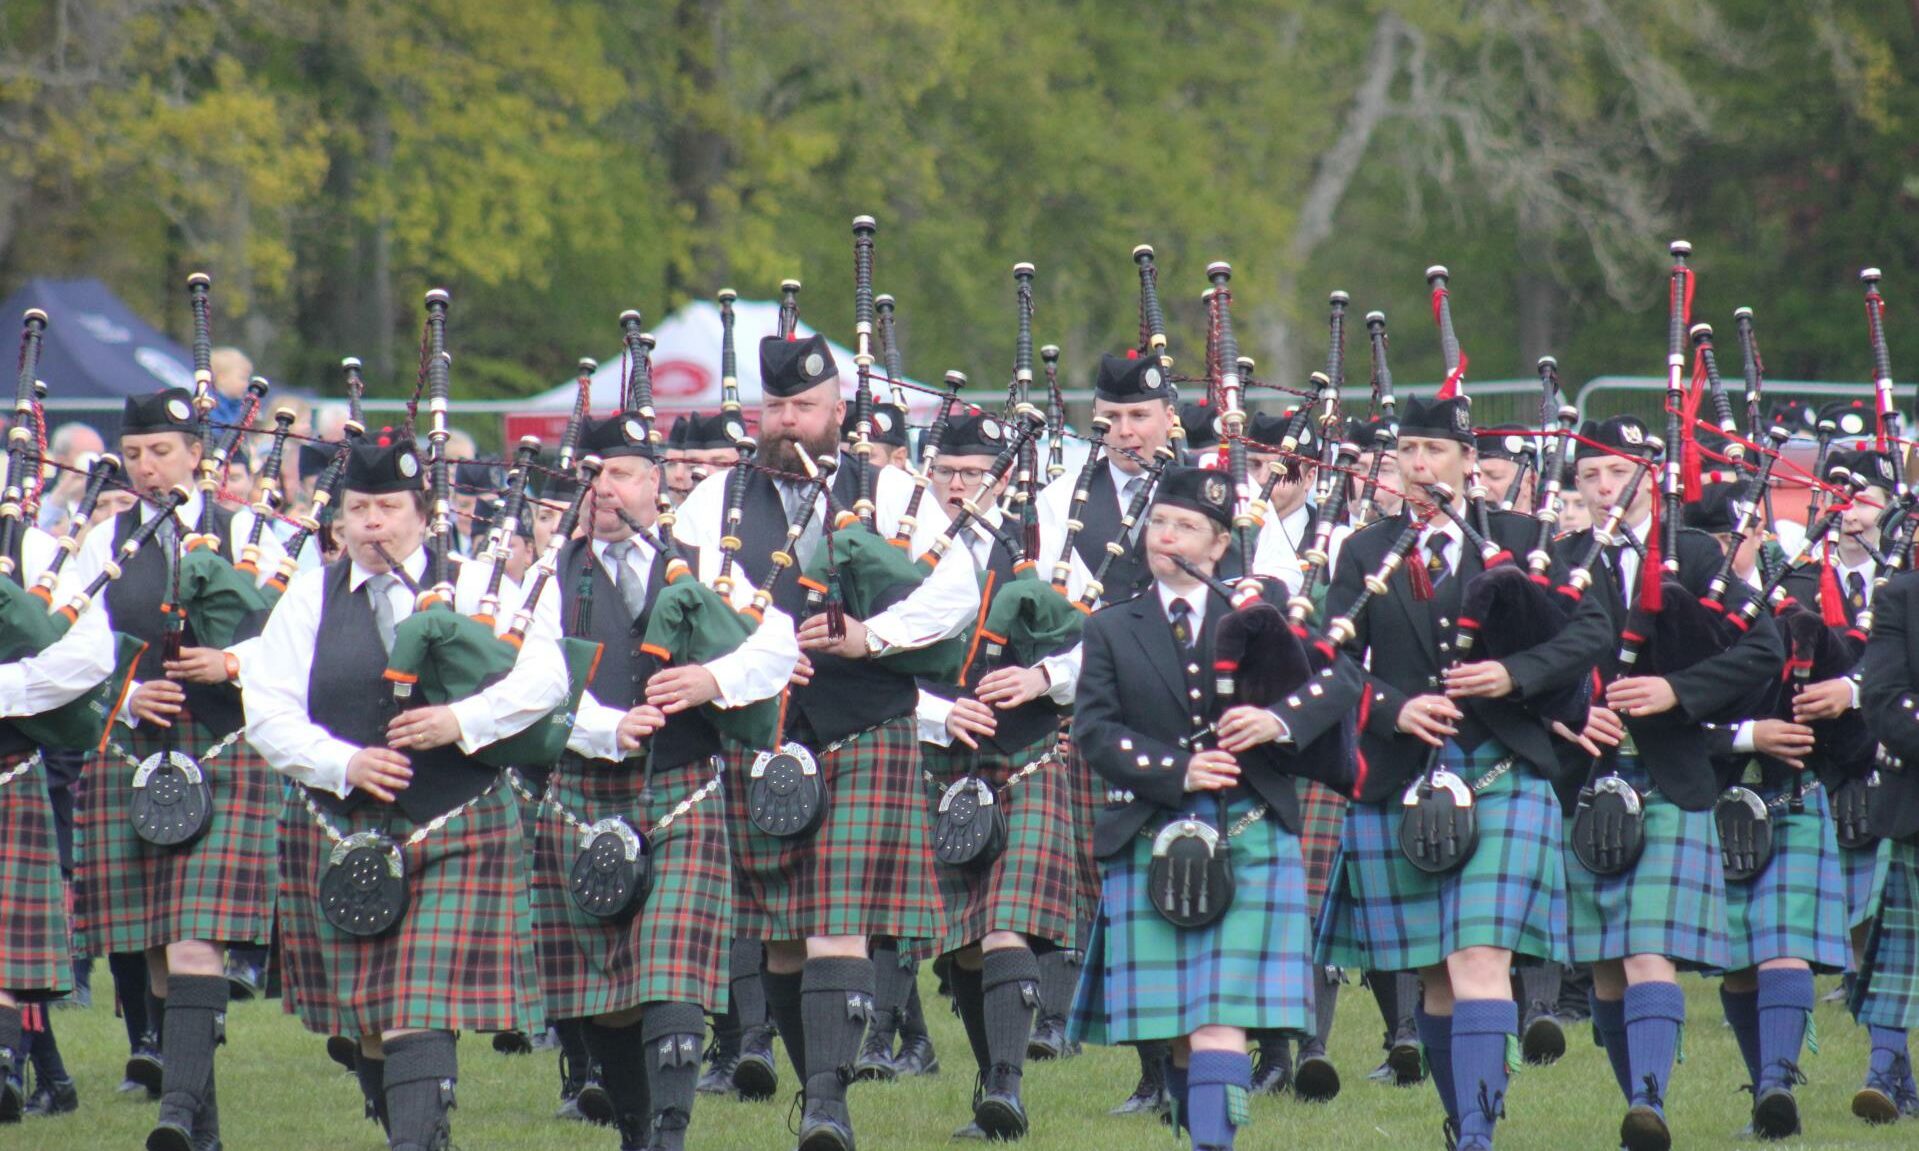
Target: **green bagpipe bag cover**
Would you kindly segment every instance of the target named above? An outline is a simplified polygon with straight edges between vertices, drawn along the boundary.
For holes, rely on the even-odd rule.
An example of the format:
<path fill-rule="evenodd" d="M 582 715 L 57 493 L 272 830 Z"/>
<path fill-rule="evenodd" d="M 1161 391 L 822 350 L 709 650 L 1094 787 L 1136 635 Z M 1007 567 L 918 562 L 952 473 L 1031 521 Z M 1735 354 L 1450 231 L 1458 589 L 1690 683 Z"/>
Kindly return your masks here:
<path fill-rule="evenodd" d="M 711 587 L 687 576 L 670 582 L 656 597 L 642 642 L 643 648 L 669 664 L 684 666 L 704 664 L 733 652 L 748 638 L 754 626 Z M 737 708 L 721 708 L 714 704 L 705 705 L 706 717 L 722 735 L 751 748 L 769 747 L 778 726 L 779 698 L 775 697 Z"/>

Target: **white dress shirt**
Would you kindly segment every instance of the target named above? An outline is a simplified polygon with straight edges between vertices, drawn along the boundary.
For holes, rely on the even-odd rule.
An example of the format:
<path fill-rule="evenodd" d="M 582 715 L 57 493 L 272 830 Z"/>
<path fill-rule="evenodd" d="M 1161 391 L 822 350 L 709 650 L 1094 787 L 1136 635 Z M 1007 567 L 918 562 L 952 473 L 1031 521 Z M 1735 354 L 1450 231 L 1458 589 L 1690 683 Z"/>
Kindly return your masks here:
<path fill-rule="evenodd" d="M 70 703 L 113 673 L 115 650 L 104 609 L 95 601 L 60 638 L 39 653 L 0 665 L 0 717 L 21 717 L 38 715 Z M 20 576 L 29 588 L 48 567 L 58 550 L 55 539 L 37 527 L 25 526 L 22 538 Z M 63 567 L 51 607 L 63 607 L 73 595 L 83 590 L 93 573 L 77 555 Z"/>
<path fill-rule="evenodd" d="M 799 656 L 793 623 L 785 613 L 769 607 L 762 621 L 735 651 L 703 665 L 713 676 L 721 692 L 712 705 L 731 710 L 776 696 L 786 687 Z M 618 762 L 629 754 L 618 746 L 618 727 L 627 710 L 602 703 L 589 688 L 582 698 L 567 749 L 586 758 Z M 653 566 L 654 548 L 636 536 L 625 560 L 630 576 L 645 581 Z M 608 540 L 592 539 L 590 547 L 611 581 L 619 578 L 606 559 Z M 561 593 L 556 578 L 542 595 L 542 612 L 552 603 L 556 620 Z"/>
<path fill-rule="evenodd" d="M 250 680 L 243 696 L 247 720 L 246 738 L 274 767 L 296 781 L 344 797 L 350 794 L 346 766 L 359 747 L 339 738 L 310 718 L 307 676 L 316 651 L 327 569 L 299 572 L 277 604 L 259 641 L 258 662 L 265 671 Z M 557 643 L 557 597 L 544 596 L 512 670 L 493 685 L 449 705 L 461 732 L 457 747 L 467 754 L 526 729 L 565 701 L 568 682 L 564 660 Z M 477 611 L 490 577 L 486 565 L 470 564 L 459 567 L 455 590 L 455 609 L 470 615 Z M 413 596 L 396 580 L 386 590 L 396 624 L 413 614 Z M 400 565 L 413 578 L 422 579 L 427 567 L 425 549 L 416 548 Z M 348 588 L 355 591 L 375 574 L 353 563 Z M 521 597 L 515 581 L 502 579 L 501 602 L 518 603 Z M 513 612 L 501 611 L 494 627 L 502 635 L 511 627 Z M 373 683 L 369 690 L 386 691 L 384 683 Z"/>
<path fill-rule="evenodd" d="M 1285 584 L 1289 595 L 1297 593 L 1305 578 L 1300 555 L 1311 546 L 1313 529 L 1310 524 L 1311 509 L 1305 502 L 1283 517 L 1269 517 L 1262 527 L 1255 545 L 1250 574 L 1279 579 Z M 1332 558 L 1337 556 L 1334 548 L 1326 569 L 1330 573 Z M 1335 536 L 1343 538 L 1335 527 Z"/>

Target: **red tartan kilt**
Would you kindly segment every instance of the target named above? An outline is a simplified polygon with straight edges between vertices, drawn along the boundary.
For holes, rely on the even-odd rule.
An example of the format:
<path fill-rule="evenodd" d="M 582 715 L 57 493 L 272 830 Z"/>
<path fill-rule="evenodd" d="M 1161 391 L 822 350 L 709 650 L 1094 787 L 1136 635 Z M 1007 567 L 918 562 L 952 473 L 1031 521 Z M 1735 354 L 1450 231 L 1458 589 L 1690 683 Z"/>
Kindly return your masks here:
<path fill-rule="evenodd" d="M 1297 784 L 1301 816 L 1300 839 L 1306 874 L 1309 913 L 1316 920 L 1329 883 L 1331 871 L 1343 834 L 1347 800 L 1336 791 L 1312 780 L 1298 779 Z"/>
<path fill-rule="evenodd" d="M 1069 784 L 1072 801 L 1071 810 L 1077 855 L 1077 887 L 1081 918 L 1092 919 L 1100 902 L 1103 879 L 1100 864 L 1094 850 L 1094 824 L 1104 806 L 1105 784 L 1095 771 L 1088 767 L 1074 743 L 1063 766 Z"/>
<path fill-rule="evenodd" d="M 199 758 L 214 795 L 210 826 L 203 838 L 183 848 L 160 848 L 142 842 L 131 827 L 132 777 L 138 761 L 162 748 L 158 731 L 116 729 L 105 751 L 88 759 L 76 799 L 75 934 L 85 955 L 131 952 L 187 940 L 264 945 L 270 940 L 274 908 L 275 823 L 284 790 L 280 775 L 241 738 L 210 758 L 204 754 L 222 738 L 199 730 L 189 721 L 181 725 L 180 747 Z"/>
<path fill-rule="evenodd" d="M 937 942 L 937 952 L 948 953 L 979 942 L 991 931 L 1010 931 L 1067 948 L 1075 947 L 1080 909 L 1072 792 L 1065 761 L 1052 760 L 1014 784 L 1001 796 L 1009 822 L 1006 848 L 990 867 L 975 871 L 935 865 L 949 918 L 948 930 Z M 937 818 L 937 802 L 944 787 L 967 771 L 971 756 L 930 745 L 921 745 L 925 766 L 937 783 L 928 785 L 929 830 Z M 1015 756 L 989 755 L 981 757 L 980 768 L 997 789 L 1021 768 L 1052 752 L 1054 741 L 1051 736 Z"/>
<path fill-rule="evenodd" d="M 310 1030 L 324 1034 L 367 1035 L 398 1029 L 538 1031 L 544 1024 L 536 981 L 526 853 L 515 796 L 504 784 L 497 784 L 473 804 L 405 853 L 410 904 L 398 927 L 382 937 L 362 939 L 327 925 L 317 906 L 319 879 L 332 845 L 297 798 L 290 798 L 282 817 L 282 953 L 286 1001 Z M 326 817 L 343 834 L 387 827 L 388 809 L 372 803 L 347 816 Z M 415 826 L 396 814 L 388 834 L 403 842 Z"/>
<path fill-rule="evenodd" d="M 0 988 L 27 1002 L 60 997 L 71 989 L 72 953 L 68 916 L 45 774 L 37 752 L 0 758 L 0 777 L 24 769 L 0 786 Z"/>
<path fill-rule="evenodd" d="M 664 830 L 648 836 L 653 851 L 652 888 L 639 912 L 623 923 L 598 921 L 577 909 L 568 891 L 571 868 L 582 842 L 551 801 L 539 807 L 532 893 L 541 990 L 551 1019 L 588 1018 L 657 1002 L 691 1002 L 715 1012 L 724 1008 L 729 944 L 733 934 L 731 861 L 727 845 L 723 797 L 714 793 L 699 801 Z M 653 778 L 651 802 L 642 809 L 639 798 L 641 776 L 637 761 L 621 768 L 597 761 L 585 764 L 570 755 L 554 770 L 547 794 L 585 823 L 621 814 L 642 832 L 654 829 L 666 814 L 712 778 L 714 767 L 704 763 L 681 766 Z"/>

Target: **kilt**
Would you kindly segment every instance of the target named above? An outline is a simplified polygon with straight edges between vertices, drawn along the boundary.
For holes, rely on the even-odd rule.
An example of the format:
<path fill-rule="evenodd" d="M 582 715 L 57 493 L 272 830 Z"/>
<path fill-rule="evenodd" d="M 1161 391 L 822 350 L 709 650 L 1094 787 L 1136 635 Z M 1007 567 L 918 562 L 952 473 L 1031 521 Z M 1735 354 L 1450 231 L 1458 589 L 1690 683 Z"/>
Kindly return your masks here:
<path fill-rule="evenodd" d="M 282 954 L 287 1005 L 314 1033 L 360 1035 L 412 1029 L 538 1032 L 544 1025 L 536 983 L 533 932 L 527 892 L 528 869 L 516 802 L 510 789 L 497 784 L 421 842 L 404 849 L 410 904 L 399 924 L 385 936 L 363 939 L 328 925 L 318 909 L 319 878 L 331 845 L 298 798 L 290 798 L 282 812 Z M 345 817 L 327 816 L 341 834 L 382 829 L 403 842 L 415 828 L 402 814 L 370 804 Z"/>
<path fill-rule="evenodd" d="M 1883 840 L 1879 844 L 1868 920 L 1870 929 L 1859 976 L 1854 985 L 1851 1004 L 1855 1019 L 1861 1024 L 1902 1030 L 1919 1027 L 1919 845 Z"/>
<path fill-rule="evenodd" d="M 617 768 L 567 755 L 553 771 L 540 813 L 533 869 L 532 896 L 539 981 L 550 1019 L 590 1018 L 655 1002 L 690 1002 L 716 1012 L 725 1006 L 728 952 L 733 933 L 732 882 L 722 798 L 709 794 L 656 836 L 649 835 L 652 851 L 652 888 L 640 911 L 625 922 L 602 922 L 577 909 L 568 891 L 569 875 L 582 840 L 561 813 L 559 804 L 585 823 L 622 814 L 639 830 L 654 829 L 667 813 L 713 778 L 714 765 L 703 760 L 652 777 L 648 802 L 641 804 L 639 759 Z"/>
<path fill-rule="evenodd" d="M 1562 867 L 1560 806 L 1550 784 L 1518 764 L 1477 794 L 1478 846 L 1462 867 L 1447 875 L 1430 875 L 1408 862 L 1397 842 L 1402 809 L 1396 797 L 1379 804 L 1349 803 L 1340 851 L 1318 926 L 1318 961 L 1326 965 L 1381 971 L 1407 970 L 1440 964 L 1451 954 L 1468 947 L 1490 946 L 1553 962 L 1563 962 L 1566 927 L 1566 885 Z M 1468 753 L 1449 741 L 1442 750 L 1441 763 L 1470 783 L 1481 777 L 1509 753 L 1494 740 Z"/>
<path fill-rule="evenodd" d="M 1644 850 L 1634 869 L 1612 876 L 1597 876 L 1580 865 L 1568 845 L 1565 855 L 1570 913 L 1569 947 L 1573 963 L 1620 960 L 1633 955 L 1659 955 L 1674 961 L 1680 970 L 1726 970 L 1732 958 L 1727 939 L 1726 891 L 1716 826 L 1711 810 L 1688 813 L 1650 789 L 1651 778 L 1635 756 L 1623 755 L 1618 758 L 1619 774 L 1644 794 Z"/>
<path fill-rule="evenodd" d="M 1305 863 L 1309 913 L 1317 920 L 1323 904 L 1344 828 L 1347 799 L 1338 792 L 1315 781 L 1301 778 L 1296 781 L 1301 821 L 1300 840 Z"/>
<path fill-rule="evenodd" d="M 0 988 L 23 1002 L 61 997 L 71 989 L 73 956 L 66 902 L 45 774 L 38 751 L 0 758 L 0 846 Z"/>
<path fill-rule="evenodd" d="M 535 851 L 544 786 L 536 784 L 517 768 L 507 766 L 504 770 L 504 781 L 514 794 L 521 819 L 523 840 L 531 854 Z"/>
<path fill-rule="evenodd" d="M 1815 786 L 1805 792 L 1803 813 L 1783 813 L 1774 819 L 1774 852 L 1766 868 L 1750 881 L 1725 883 L 1728 938 L 1731 958 L 1728 970 L 1743 970 L 1773 959 L 1799 959 L 1808 962 L 1815 972 L 1830 973 L 1844 970 L 1850 961 L 1846 906 L 1832 896 L 1841 886 L 1839 850 L 1824 788 Z M 1779 793 L 1760 792 L 1769 801 Z"/>
<path fill-rule="evenodd" d="M 78 791 L 76 820 L 75 932 L 81 951 L 89 956 L 138 951 L 184 940 L 266 945 L 270 938 L 274 907 L 275 820 L 281 795 L 280 777 L 244 739 L 236 739 L 214 756 L 203 755 L 224 738 L 191 722 L 182 712 L 178 746 L 199 758 L 212 790 L 211 826 L 198 842 L 182 848 L 153 847 L 138 838 L 130 822 L 133 773 L 140 761 L 162 748 L 161 732 L 147 725 L 115 732 L 101 754 L 90 757 Z"/>
<path fill-rule="evenodd" d="M 1849 928 L 1855 928 L 1863 924 L 1868 917 L 1879 845 L 1876 841 L 1864 848 L 1854 849 L 1839 847 L 1839 856 L 1845 891 L 1847 924 Z"/>
<path fill-rule="evenodd" d="M 934 864 L 947 919 L 946 933 L 935 943 L 939 954 L 955 951 L 980 941 L 991 931 L 1010 931 L 1067 948 L 1075 947 L 1079 914 L 1077 848 L 1074 838 L 1071 785 L 1065 774 L 1068 764 L 1051 760 L 1016 783 L 1001 798 L 1009 822 L 1006 849 L 989 869 L 967 870 Z M 966 773 L 972 760 L 964 748 L 954 750 L 922 744 L 923 767 L 939 783 L 928 787 L 929 828 L 942 786 Z M 1002 786 L 1012 773 L 1051 752 L 1055 741 L 1051 734 L 1013 756 L 981 755 L 980 770 L 995 786 Z"/>
<path fill-rule="evenodd" d="M 1094 850 L 1094 828 L 1105 801 L 1105 782 L 1085 762 L 1075 743 L 1070 743 L 1064 767 L 1071 797 L 1071 816 L 1076 852 L 1079 919 L 1091 919 L 1101 899 L 1102 878 L 1100 862 Z"/>
<path fill-rule="evenodd" d="M 772 940 L 886 935 L 904 939 L 937 939 L 946 927 L 928 838 L 915 719 L 908 714 L 850 737 L 829 753 L 815 748 L 828 799 L 824 820 L 810 837 L 781 839 L 761 833 L 748 817 L 747 774 L 755 752 L 741 751 L 729 757 L 735 786 L 724 788 L 728 840 L 733 853 L 736 933 Z"/>
<path fill-rule="evenodd" d="M 1167 922 L 1149 902 L 1147 887 L 1152 841 L 1142 834 L 1127 851 L 1107 860 L 1102 896 L 1070 1018 L 1069 1036 L 1096 1044 L 1165 1040 L 1189 1035 L 1204 1025 L 1220 1025 L 1309 1036 L 1315 1027 L 1312 927 L 1307 910 L 1300 841 L 1268 814 L 1230 842 L 1236 894 L 1224 917 L 1205 928 L 1185 931 Z M 1228 819 L 1235 822 L 1255 807 L 1252 798 L 1240 797 L 1229 805 Z M 1211 823 L 1215 811 L 1209 802 L 1189 805 L 1188 810 Z"/>

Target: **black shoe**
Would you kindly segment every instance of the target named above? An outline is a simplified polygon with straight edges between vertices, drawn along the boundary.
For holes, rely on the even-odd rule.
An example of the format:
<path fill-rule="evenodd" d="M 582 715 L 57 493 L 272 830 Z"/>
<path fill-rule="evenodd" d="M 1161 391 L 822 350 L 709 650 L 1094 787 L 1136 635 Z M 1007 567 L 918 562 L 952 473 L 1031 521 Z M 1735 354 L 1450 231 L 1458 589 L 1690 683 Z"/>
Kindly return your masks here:
<path fill-rule="evenodd" d="M 1027 1049 L 1027 1059 L 1035 1061 L 1047 1061 L 1062 1058 L 1067 1046 L 1065 1035 L 1065 1021 L 1063 1016 L 1047 1015 L 1039 1018 L 1029 1039 Z"/>
<path fill-rule="evenodd" d="M 988 1139 L 986 1132 L 976 1123 L 971 1122 L 956 1130 L 950 1138 L 954 1140 L 983 1141 Z"/>
<path fill-rule="evenodd" d="M 1669 1151 L 1671 1144 L 1670 1130 L 1659 1107 L 1649 1103 L 1635 1103 L 1626 1112 L 1620 1128 L 1620 1144 L 1627 1151 Z"/>
<path fill-rule="evenodd" d="M 1752 1121 L 1755 1133 L 1759 1138 L 1768 1140 L 1786 1138 L 1800 1133 L 1800 1121 L 1796 1100 L 1790 1087 L 1781 1085 L 1767 1088 L 1759 1093 L 1755 1101 Z"/>
<path fill-rule="evenodd" d="M 1445 1151 L 1457 1151 L 1458 1131 L 1457 1122 L 1449 1116 L 1442 1121 L 1442 1135 Z"/>
<path fill-rule="evenodd" d="M 1524 1061 L 1529 1065 L 1542 1066 L 1557 1062 L 1565 1053 L 1567 1044 L 1564 1031 L 1557 1018 L 1547 1012 L 1536 1016 L 1525 1026 L 1521 1042 Z"/>
<path fill-rule="evenodd" d="M 1426 1074 L 1422 1050 L 1416 1040 L 1402 1039 L 1394 1044 L 1387 1057 L 1385 1066 L 1389 1068 L 1394 1085 L 1400 1087 L 1412 1087 L 1424 1082 Z"/>
<path fill-rule="evenodd" d="M 1157 1076 L 1142 1076 L 1129 1098 L 1107 1113 L 1116 1116 L 1157 1114 L 1167 1109 L 1170 1101 L 1163 1083 Z"/>
<path fill-rule="evenodd" d="M 1336 1097 L 1341 1089 L 1341 1082 L 1336 1067 L 1322 1054 L 1304 1056 L 1298 1061 L 1293 1078 L 1293 1090 L 1295 1097 L 1308 1102 L 1326 1102 Z"/>
<path fill-rule="evenodd" d="M 68 1078 L 48 1083 L 42 1082 L 25 1102 L 24 1113 L 31 1116 L 51 1116 L 77 1112 L 79 1102 L 76 1085 Z"/>
<path fill-rule="evenodd" d="M 596 1077 L 589 1077 L 580 1090 L 576 1099 L 577 1107 L 584 1121 L 597 1125 L 611 1125 L 615 1118 L 615 1107 L 605 1088 Z"/>
<path fill-rule="evenodd" d="M 848 1111 L 844 1102 L 828 1100 L 807 1101 L 799 1127 L 797 1151 L 855 1151 L 855 1142 Z"/>
<path fill-rule="evenodd" d="M 1258 1044 L 1254 1054 L 1254 1064 L 1249 1093 L 1255 1095 L 1280 1094 L 1292 1087 L 1293 1069 L 1290 1049 L 1283 1039 L 1270 1048 L 1264 1043 Z"/>
<path fill-rule="evenodd" d="M 992 1140 L 1018 1140 L 1028 1132 L 1028 1122 L 1019 1093 L 1021 1080 L 1020 1071 L 1000 1063 L 991 1068 L 976 1087 L 973 1107 L 974 1123 Z"/>
<path fill-rule="evenodd" d="M 1900 1117 L 1900 1109 L 1893 1095 L 1884 1090 L 1880 1084 L 1870 1081 L 1856 1093 L 1852 1099 L 1851 1110 L 1854 1115 L 1870 1124 L 1879 1125 L 1896 1122 Z"/>
<path fill-rule="evenodd" d="M 163 1070 L 162 1058 L 156 1048 L 143 1046 L 136 1049 L 126 1062 L 122 1090 L 130 1090 L 125 1084 L 131 1083 L 144 1090 L 150 1099 L 158 1100 L 162 1092 Z"/>
<path fill-rule="evenodd" d="M 357 1067 L 359 1052 L 359 1045 L 349 1037 L 342 1035 L 328 1036 L 326 1043 L 326 1052 L 329 1058 L 349 1072 L 354 1072 Z"/>
<path fill-rule="evenodd" d="M 189 1127 L 174 1121 L 162 1120 L 148 1134 L 145 1144 L 146 1151 L 194 1151 L 192 1135 Z"/>
<path fill-rule="evenodd" d="M 940 1064 L 929 1035 L 922 1034 L 906 1038 L 902 1043 L 898 1053 L 890 1062 L 898 1077 L 926 1076 L 937 1075 L 940 1069 Z"/>
<path fill-rule="evenodd" d="M 259 966 L 229 955 L 225 965 L 225 976 L 228 982 L 230 999 L 235 1002 L 244 1002 L 260 996 L 265 985 L 265 973 Z"/>
<path fill-rule="evenodd" d="M 25 1100 L 22 1085 L 9 1075 L 0 1076 L 0 1123 L 17 1123 L 22 1120 L 25 1104 Z"/>
<path fill-rule="evenodd" d="M 899 1076 L 899 1070 L 895 1064 L 892 1051 L 895 1028 L 891 1023 L 877 1020 L 868 1030 L 853 1066 L 854 1081 L 891 1082 Z"/>
<path fill-rule="evenodd" d="M 532 1041 L 524 1032 L 516 1030 L 496 1032 L 492 1037 L 491 1044 L 494 1051 L 503 1055 L 530 1055 L 534 1049 Z"/>
<path fill-rule="evenodd" d="M 773 1097 L 778 1091 L 778 1075 L 772 1047 L 772 1032 L 764 1026 L 746 1028 L 741 1035 L 741 1049 L 731 1075 L 731 1083 L 744 1101 L 760 1101 Z"/>
<path fill-rule="evenodd" d="M 721 1056 L 715 1053 L 708 1063 L 696 1085 L 696 1093 L 711 1095 L 729 1095 L 735 1092 L 734 1075 L 738 1059 L 737 1055 Z"/>

